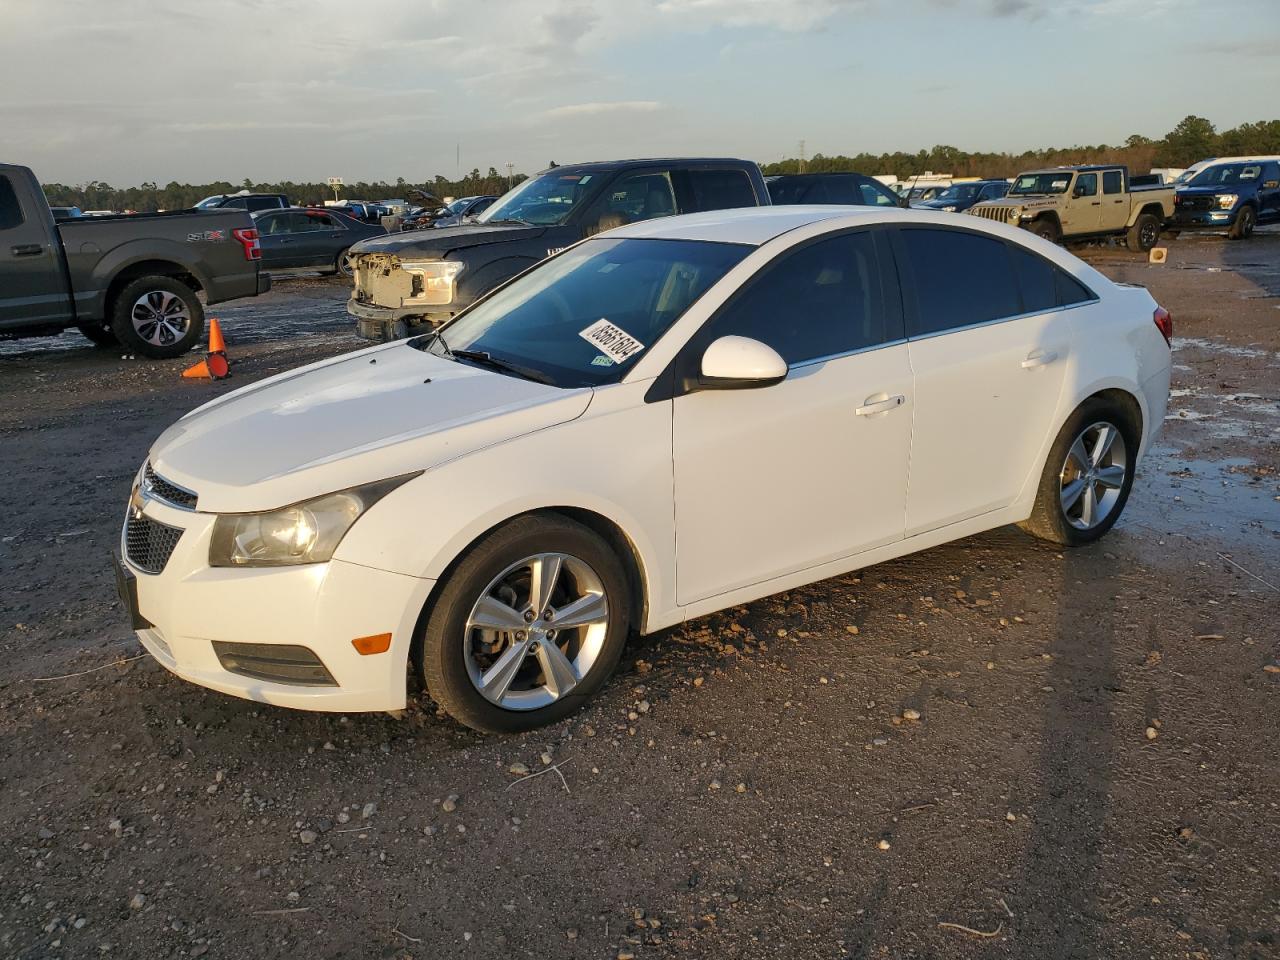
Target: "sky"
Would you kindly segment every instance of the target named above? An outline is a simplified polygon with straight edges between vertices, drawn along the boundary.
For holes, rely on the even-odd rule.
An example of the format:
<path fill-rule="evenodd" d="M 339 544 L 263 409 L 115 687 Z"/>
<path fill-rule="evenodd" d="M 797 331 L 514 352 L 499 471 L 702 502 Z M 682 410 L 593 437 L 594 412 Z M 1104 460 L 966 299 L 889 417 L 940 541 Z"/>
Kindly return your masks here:
<path fill-rule="evenodd" d="M 530 173 L 556 162 L 647 156 L 736 155 L 764 163 L 797 154 L 802 139 L 808 155 L 925 149 L 936 144 L 995 151 L 1120 142 L 1132 133 L 1161 137 L 1188 113 L 1207 117 L 1220 128 L 1280 116 L 1280 0 L 521 0 L 0 0 L 0 160 L 30 165 L 44 182 L 204 182 L 428 179 L 490 168 Z"/>

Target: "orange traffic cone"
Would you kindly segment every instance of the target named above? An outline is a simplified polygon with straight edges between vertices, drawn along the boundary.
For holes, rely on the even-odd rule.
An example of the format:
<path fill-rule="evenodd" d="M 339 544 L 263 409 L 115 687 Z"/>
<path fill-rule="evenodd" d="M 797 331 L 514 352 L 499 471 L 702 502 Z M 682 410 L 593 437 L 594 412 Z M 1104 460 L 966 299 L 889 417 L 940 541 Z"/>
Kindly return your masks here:
<path fill-rule="evenodd" d="M 183 371 L 182 376 L 186 378 L 219 380 L 228 377 L 230 372 L 224 339 L 218 318 L 211 318 L 208 351 L 205 359 Z"/>

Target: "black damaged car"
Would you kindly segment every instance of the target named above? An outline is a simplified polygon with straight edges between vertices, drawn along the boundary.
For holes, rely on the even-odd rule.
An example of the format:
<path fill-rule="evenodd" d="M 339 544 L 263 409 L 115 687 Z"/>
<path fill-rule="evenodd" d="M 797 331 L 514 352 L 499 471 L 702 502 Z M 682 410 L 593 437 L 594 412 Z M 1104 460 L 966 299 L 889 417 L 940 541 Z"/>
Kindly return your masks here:
<path fill-rule="evenodd" d="M 770 204 L 769 193 L 756 163 L 734 159 L 651 159 L 587 163 L 552 167 L 525 181 L 493 203 L 474 223 L 392 235 L 362 242 L 351 250 L 355 281 L 347 312 L 356 319 L 358 335 L 376 341 L 398 339 L 442 323 L 502 283 L 573 243 L 617 226 L 674 214 Z"/>

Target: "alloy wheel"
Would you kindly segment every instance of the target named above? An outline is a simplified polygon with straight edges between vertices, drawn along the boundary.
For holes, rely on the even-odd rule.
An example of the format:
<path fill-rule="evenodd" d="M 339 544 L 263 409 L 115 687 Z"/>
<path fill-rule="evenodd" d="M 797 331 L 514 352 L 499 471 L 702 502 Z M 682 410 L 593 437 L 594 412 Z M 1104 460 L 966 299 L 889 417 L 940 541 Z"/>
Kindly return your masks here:
<path fill-rule="evenodd" d="M 1158 224 L 1150 221 L 1143 223 L 1140 232 L 1140 242 L 1143 247 L 1148 249 L 1155 246 L 1159 240 L 1160 229 Z"/>
<path fill-rule="evenodd" d="M 1124 437 L 1114 424 L 1100 420 L 1085 428 L 1075 439 L 1069 449 L 1061 470 L 1060 502 L 1064 517 L 1077 530 L 1090 530 L 1103 523 L 1116 507 L 1121 495 L 1128 467 L 1128 453 Z"/>
<path fill-rule="evenodd" d="M 513 563 L 492 580 L 473 605 L 462 636 L 467 674 L 478 692 L 493 704 L 508 710 L 535 710 L 555 703 L 573 690 L 588 674 L 599 657 L 609 628 L 609 604 L 600 575 L 583 560 L 568 554 L 544 552 Z"/>
<path fill-rule="evenodd" d="M 148 343 L 158 346 L 169 346 L 179 341 L 187 332 L 192 322 L 190 312 L 181 297 L 164 290 L 154 290 L 143 294 L 135 300 L 130 313 L 132 324 L 139 336 Z"/>

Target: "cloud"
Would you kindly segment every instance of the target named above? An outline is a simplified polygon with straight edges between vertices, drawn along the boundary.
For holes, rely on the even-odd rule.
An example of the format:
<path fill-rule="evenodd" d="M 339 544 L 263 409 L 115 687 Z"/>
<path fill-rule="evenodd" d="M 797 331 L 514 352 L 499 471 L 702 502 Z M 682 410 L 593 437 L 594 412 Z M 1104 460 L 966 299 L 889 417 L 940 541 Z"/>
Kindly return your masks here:
<path fill-rule="evenodd" d="M 703 26 L 756 27 L 771 27 L 786 31 L 801 32 L 812 30 L 843 11 L 868 6 L 867 0 L 658 0 L 656 8 L 659 13 L 668 17 Z"/>
<path fill-rule="evenodd" d="M 662 104 L 657 101 L 623 101 L 621 102 L 593 102 L 565 105 L 546 110 L 542 115 L 545 119 L 560 119 L 572 117 L 594 116 L 621 112 L 640 113 L 649 113 L 661 110 Z"/>

